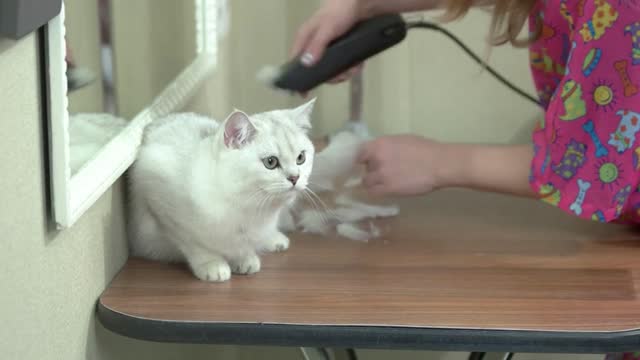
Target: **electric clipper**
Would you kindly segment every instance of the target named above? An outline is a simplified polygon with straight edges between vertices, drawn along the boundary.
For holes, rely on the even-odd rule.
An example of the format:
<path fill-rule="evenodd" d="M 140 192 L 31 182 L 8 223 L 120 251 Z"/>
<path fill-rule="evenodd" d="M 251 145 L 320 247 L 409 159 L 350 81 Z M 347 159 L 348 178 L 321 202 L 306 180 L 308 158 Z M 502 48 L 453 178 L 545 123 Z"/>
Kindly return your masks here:
<path fill-rule="evenodd" d="M 369 58 L 400 43 L 407 35 L 407 25 L 402 16 L 398 14 L 391 14 L 374 17 L 363 21 L 357 24 L 345 34 L 331 42 L 326 49 L 322 57 L 312 66 L 306 66 L 302 64 L 299 58 L 294 59 L 278 68 L 266 67 L 262 69 L 258 76 L 261 80 L 279 89 L 300 93 L 306 92 L 331 79 Z"/>

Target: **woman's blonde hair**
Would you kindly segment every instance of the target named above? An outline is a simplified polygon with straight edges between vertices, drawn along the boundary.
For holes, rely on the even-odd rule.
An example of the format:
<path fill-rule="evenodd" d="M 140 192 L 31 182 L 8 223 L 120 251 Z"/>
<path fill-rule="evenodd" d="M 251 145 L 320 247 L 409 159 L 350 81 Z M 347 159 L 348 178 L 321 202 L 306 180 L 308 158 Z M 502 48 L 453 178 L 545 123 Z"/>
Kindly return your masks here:
<path fill-rule="evenodd" d="M 528 37 L 524 39 L 518 39 L 518 36 L 527 22 L 530 14 L 537 0 L 445 0 L 445 20 L 455 20 L 465 15 L 472 6 L 479 6 L 487 8 L 492 12 L 492 18 L 490 26 L 489 39 L 490 44 L 495 46 L 504 44 L 508 42 L 517 47 L 523 47 L 527 46 L 539 36 L 540 28 Z M 540 24 L 535 24 L 538 28 Z"/>

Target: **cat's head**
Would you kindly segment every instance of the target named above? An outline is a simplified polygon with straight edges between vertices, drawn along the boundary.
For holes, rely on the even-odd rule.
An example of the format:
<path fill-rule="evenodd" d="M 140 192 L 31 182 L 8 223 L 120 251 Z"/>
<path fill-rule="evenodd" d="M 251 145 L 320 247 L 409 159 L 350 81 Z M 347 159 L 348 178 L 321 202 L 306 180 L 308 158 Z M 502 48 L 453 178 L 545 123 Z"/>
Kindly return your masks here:
<path fill-rule="evenodd" d="M 315 153 L 314 147 L 308 136 L 308 132 L 311 128 L 310 117 L 315 103 L 314 99 L 298 107 L 290 109 L 270 111 L 249 116 L 244 112 L 236 110 L 229 115 L 223 124 L 224 128 L 223 141 L 226 155 L 231 162 L 233 169 L 229 169 L 235 175 L 234 179 L 247 185 L 248 192 L 253 190 L 275 196 L 292 197 L 307 187 Z"/>

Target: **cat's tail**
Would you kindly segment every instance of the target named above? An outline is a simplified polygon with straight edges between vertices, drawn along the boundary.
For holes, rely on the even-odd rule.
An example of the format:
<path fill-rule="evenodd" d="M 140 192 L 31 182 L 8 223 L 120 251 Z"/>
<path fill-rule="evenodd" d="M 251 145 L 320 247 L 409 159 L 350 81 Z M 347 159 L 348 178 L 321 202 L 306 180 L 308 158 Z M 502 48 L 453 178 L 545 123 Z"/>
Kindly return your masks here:
<path fill-rule="evenodd" d="M 357 157 L 360 147 L 366 139 L 349 131 L 342 131 L 331 138 L 328 146 L 315 155 L 313 169 L 310 178 L 310 187 L 315 191 L 330 191 L 334 189 L 337 180 L 346 178 L 354 171 Z"/>

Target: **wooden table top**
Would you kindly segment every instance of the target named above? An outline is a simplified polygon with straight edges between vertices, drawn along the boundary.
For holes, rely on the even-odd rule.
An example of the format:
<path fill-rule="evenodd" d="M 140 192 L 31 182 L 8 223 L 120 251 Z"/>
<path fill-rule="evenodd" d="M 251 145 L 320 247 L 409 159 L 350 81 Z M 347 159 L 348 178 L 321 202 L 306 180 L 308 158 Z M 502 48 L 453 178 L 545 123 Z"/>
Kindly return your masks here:
<path fill-rule="evenodd" d="M 383 235 L 366 243 L 337 238 L 295 234 L 288 252 L 264 255 L 262 272 L 251 276 L 234 275 L 228 283 L 208 283 L 197 280 L 185 266 L 164 264 L 131 258 L 99 300 L 99 317 L 106 327 L 126 335 L 152 340 L 221 343 L 341 345 L 345 346 L 487 350 L 602 352 L 640 348 L 640 298 L 640 233 L 626 227 L 577 220 L 548 205 L 534 201 L 451 189 L 422 198 L 401 200 L 399 217 L 377 221 Z M 236 336 L 224 335 L 235 331 Z"/>

